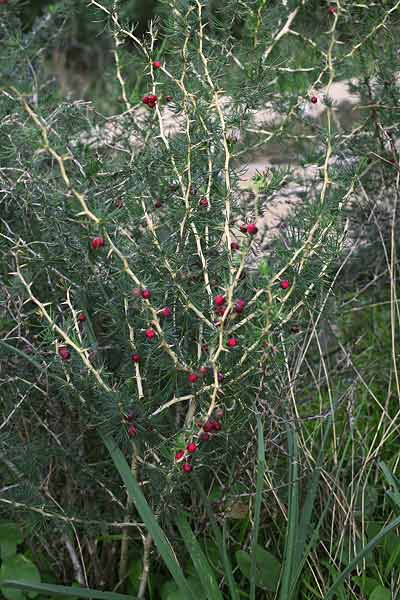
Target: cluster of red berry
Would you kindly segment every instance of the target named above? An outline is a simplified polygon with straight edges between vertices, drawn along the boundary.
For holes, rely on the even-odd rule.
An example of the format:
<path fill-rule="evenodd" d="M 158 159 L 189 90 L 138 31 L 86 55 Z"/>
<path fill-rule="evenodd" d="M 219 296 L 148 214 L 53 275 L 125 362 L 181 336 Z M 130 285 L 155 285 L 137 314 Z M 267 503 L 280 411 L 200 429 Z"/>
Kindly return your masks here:
<path fill-rule="evenodd" d="M 250 223 L 248 224 L 241 224 L 239 227 L 241 232 L 243 233 L 247 233 L 251 235 L 253 235 L 257 234 L 258 230 L 257 225 L 256 227 L 255 223 Z"/>
<path fill-rule="evenodd" d="M 142 100 L 144 104 L 146 104 L 150 108 L 154 108 L 158 99 L 159 98 L 155 95 L 145 95 Z"/>
<path fill-rule="evenodd" d="M 209 441 L 211 432 L 220 432 L 222 428 L 220 420 L 223 417 L 224 413 L 223 409 L 217 409 L 215 413 L 216 418 L 207 420 L 204 424 L 198 423 L 198 426 L 203 429 L 198 438 L 203 442 Z M 182 471 L 185 473 L 190 473 L 193 468 L 190 462 L 192 455 L 198 450 L 198 446 L 195 442 L 191 442 L 186 446 L 186 450 L 179 450 L 175 455 L 176 462 L 182 462 Z"/>

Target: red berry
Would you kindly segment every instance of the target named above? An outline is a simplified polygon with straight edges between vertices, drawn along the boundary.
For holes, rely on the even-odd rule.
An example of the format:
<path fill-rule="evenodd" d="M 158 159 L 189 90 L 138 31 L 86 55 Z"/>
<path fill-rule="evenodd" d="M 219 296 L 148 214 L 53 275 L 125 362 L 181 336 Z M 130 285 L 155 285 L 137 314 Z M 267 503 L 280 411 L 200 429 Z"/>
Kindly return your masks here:
<path fill-rule="evenodd" d="M 209 441 L 210 437 L 210 434 L 208 432 L 204 432 L 200 434 L 200 437 L 199 435 L 201 441 Z"/>
<path fill-rule="evenodd" d="M 136 429 L 135 425 L 131 425 L 128 429 L 128 436 L 130 437 L 134 437 L 137 433 L 137 427 Z"/>
<path fill-rule="evenodd" d="M 289 281 L 287 280 L 282 280 L 280 283 L 280 287 L 285 290 L 289 288 Z"/>
<path fill-rule="evenodd" d="M 247 225 L 245 224 L 241 224 L 240 227 L 240 231 L 243 233 L 247 233 Z"/>
<path fill-rule="evenodd" d="M 217 408 L 215 412 L 215 417 L 216 415 L 217 419 L 221 419 L 224 415 L 224 410 L 221 408 Z"/>
<path fill-rule="evenodd" d="M 316 96 L 312 96 L 310 100 L 312 102 L 310 103 L 316 104 L 318 102 L 318 98 Z"/>
<path fill-rule="evenodd" d="M 104 239 L 101 237 L 97 237 L 92 239 L 91 244 L 92 248 L 95 250 L 99 248 L 104 246 Z"/>
<path fill-rule="evenodd" d="M 178 461 L 182 459 L 185 453 L 185 451 L 183 450 L 178 451 L 175 455 L 175 460 Z"/>
<path fill-rule="evenodd" d="M 240 300 L 237 300 L 234 306 L 237 313 L 242 313 L 246 305 L 246 303 L 244 300 L 238 299 Z"/>
<path fill-rule="evenodd" d="M 199 372 L 202 376 L 206 376 L 208 373 L 208 368 L 203 366 L 204 367 L 200 367 Z"/>
<path fill-rule="evenodd" d="M 61 346 L 58 351 L 58 353 L 62 360 L 68 360 L 70 357 L 70 353 L 68 349 L 64 346 Z"/>
<path fill-rule="evenodd" d="M 328 14 L 333 15 L 336 13 L 336 7 L 332 6 L 329 6 L 328 9 Z"/>
<path fill-rule="evenodd" d="M 190 473 L 192 470 L 192 466 L 188 463 L 183 463 L 182 466 L 182 471 L 185 473 Z"/>
<path fill-rule="evenodd" d="M 215 310 L 216 314 L 219 314 L 217 315 L 221 316 L 223 315 L 225 311 L 225 307 L 223 306 L 217 306 Z"/>
<path fill-rule="evenodd" d="M 156 333 L 153 328 L 148 328 L 145 333 L 145 335 L 148 340 L 152 340 L 155 337 Z"/>
<path fill-rule="evenodd" d="M 167 102 L 174 100 L 172 99 L 174 98 L 170 95 L 167 95 L 166 98 L 165 98 Z"/>
<path fill-rule="evenodd" d="M 192 442 L 187 445 L 187 451 L 191 454 L 195 453 L 197 450 L 197 445 L 193 442 Z"/>
<path fill-rule="evenodd" d="M 215 306 L 222 306 L 225 302 L 225 297 L 222 295 L 217 295 L 216 297 L 215 295 L 214 302 Z"/>
<path fill-rule="evenodd" d="M 154 61 L 152 62 L 153 68 L 157 69 L 161 68 L 161 62 L 159 61 Z"/>
<path fill-rule="evenodd" d="M 247 225 L 247 233 L 252 234 L 250 235 L 255 235 L 257 233 L 258 229 L 254 223 L 249 223 L 251 224 Z"/>
<path fill-rule="evenodd" d="M 236 241 L 232 241 L 230 245 L 231 249 L 234 250 L 239 250 L 240 248 L 240 246 L 238 242 Z"/>
<path fill-rule="evenodd" d="M 222 428 L 222 426 L 220 422 L 219 421 L 215 421 L 213 424 L 213 427 L 214 431 L 220 431 Z"/>
<path fill-rule="evenodd" d="M 236 338 L 229 338 L 227 341 L 227 345 L 232 348 L 237 346 L 238 343 Z"/>
<path fill-rule="evenodd" d="M 209 203 L 207 198 L 201 198 L 199 202 L 199 205 L 203 207 L 208 207 Z"/>
<path fill-rule="evenodd" d="M 206 421 L 203 426 L 203 431 L 207 433 L 211 432 L 213 429 L 212 421 L 208 420 L 210 421 Z"/>
<path fill-rule="evenodd" d="M 164 307 L 160 312 L 163 317 L 167 318 L 171 316 L 172 312 L 170 308 L 168 307 Z"/>
<path fill-rule="evenodd" d="M 140 288 L 135 288 L 132 290 L 132 294 L 136 297 L 141 297 L 141 293 L 142 293 Z"/>
<path fill-rule="evenodd" d="M 84 313 L 80 313 L 78 316 L 78 320 L 81 322 L 82 322 L 86 321 L 86 317 Z"/>
<path fill-rule="evenodd" d="M 224 377 L 223 373 L 219 372 L 217 376 L 219 382 L 222 383 L 224 381 Z"/>
<path fill-rule="evenodd" d="M 134 363 L 139 363 L 141 359 L 141 358 L 140 354 L 136 353 L 133 353 L 131 357 L 131 361 Z"/>
<path fill-rule="evenodd" d="M 8 4 L 8 0 L 0 0 L 0 5 L 4 5 Z"/>
<path fill-rule="evenodd" d="M 157 101 L 157 96 L 153 95 L 147 95 L 142 98 L 143 103 L 147 104 L 150 108 L 154 108 L 155 104 Z"/>
<path fill-rule="evenodd" d="M 189 383 L 196 383 L 198 379 L 198 376 L 194 373 L 192 373 L 188 375 L 188 379 Z"/>
<path fill-rule="evenodd" d="M 143 299 L 150 299 L 151 295 L 151 294 L 150 290 L 144 289 L 146 290 L 141 291 L 141 295 Z"/>
<path fill-rule="evenodd" d="M 161 200 L 160 202 L 159 200 L 155 202 L 154 207 L 157 208 L 161 208 L 162 205 Z"/>

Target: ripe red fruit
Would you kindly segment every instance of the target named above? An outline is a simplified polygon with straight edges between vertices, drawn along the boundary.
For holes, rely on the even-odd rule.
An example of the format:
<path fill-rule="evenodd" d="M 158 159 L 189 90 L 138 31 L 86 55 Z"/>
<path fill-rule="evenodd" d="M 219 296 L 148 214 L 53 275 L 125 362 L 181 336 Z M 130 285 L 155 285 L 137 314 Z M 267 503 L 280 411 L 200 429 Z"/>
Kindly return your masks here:
<path fill-rule="evenodd" d="M 175 455 L 175 460 L 178 461 L 182 459 L 185 453 L 185 451 L 183 450 L 178 451 Z"/>
<path fill-rule="evenodd" d="M 238 300 L 237 300 L 234 306 L 236 312 L 238 313 L 242 313 L 246 305 L 246 303 L 244 300 L 240 299 Z"/>
<path fill-rule="evenodd" d="M 287 280 L 282 280 L 280 283 L 280 287 L 285 290 L 289 288 L 289 281 Z"/>
<path fill-rule="evenodd" d="M 86 317 L 84 313 L 80 313 L 78 316 L 78 320 L 81 322 L 82 322 L 86 321 Z"/>
<path fill-rule="evenodd" d="M 238 242 L 236 241 L 232 241 L 230 245 L 231 249 L 234 250 L 239 250 L 240 248 L 240 246 Z"/>
<path fill-rule="evenodd" d="M 329 6 L 328 9 L 328 14 L 333 15 L 336 13 L 336 7 L 332 6 Z"/>
<path fill-rule="evenodd" d="M 245 224 L 241 224 L 240 227 L 240 231 L 243 233 L 247 233 L 247 225 Z"/>
<path fill-rule="evenodd" d="M 215 421 L 213 424 L 213 427 L 214 431 L 220 431 L 222 428 L 222 426 L 220 422 L 219 421 Z"/>
<path fill-rule="evenodd" d="M 101 237 L 96 237 L 92 239 L 91 244 L 92 248 L 95 250 L 99 248 L 104 246 L 104 239 Z"/>
<path fill-rule="evenodd" d="M 200 437 L 199 435 L 201 441 L 209 441 L 210 437 L 210 434 L 208 432 L 204 432 L 200 434 Z"/>
<path fill-rule="evenodd" d="M 161 208 L 162 205 L 161 200 L 160 202 L 159 200 L 155 202 L 154 207 L 157 208 Z"/>
<path fill-rule="evenodd" d="M 168 307 L 164 307 L 160 312 L 163 317 L 167 318 L 171 316 L 172 312 L 170 308 Z"/>
<path fill-rule="evenodd" d="M 247 233 L 252 234 L 250 235 L 255 235 L 258 231 L 258 229 L 254 223 L 251 223 L 247 225 Z"/>
<path fill-rule="evenodd" d="M 154 108 L 158 98 L 154 95 L 147 95 L 143 97 L 142 101 L 151 108 Z"/>
<path fill-rule="evenodd" d="M 214 302 L 215 306 L 222 306 L 225 302 L 225 297 L 222 295 L 217 295 L 216 297 L 215 295 Z"/>
<path fill-rule="evenodd" d="M 70 357 L 70 353 L 68 349 L 64 346 L 61 346 L 58 351 L 58 353 L 62 360 L 68 360 Z"/>
<path fill-rule="evenodd" d="M 134 363 L 139 363 L 141 359 L 141 358 L 140 354 L 136 353 L 133 353 L 131 357 L 131 361 Z"/>
<path fill-rule="evenodd" d="M 316 104 L 318 102 L 318 98 L 316 96 L 312 96 L 310 99 L 311 103 Z"/>
<path fill-rule="evenodd" d="M 219 314 L 217 315 L 221 316 L 223 315 L 225 311 L 225 307 L 223 306 L 217 306 L 215 310 L 216 314 Z"/>
<path fill-rule="evenodd" d="M 146 289 L 141 291 L 141 295 L 143 299 L 150 299 L 151 295 L 151 291 Z"/>
<path fill-rule="evenodd" d="M 204 367 L 200 367 L 199 372 L 202 376 L 204 376 L 208 374 L 208 368 L 203 366 Z"/>
<path fill-rule="evenodd" d="M 145 333 L 145 335 L 148 340 L 152 340 L 155 337 L 156 333 L 153 328 L 148 328 Z"/>
<path fill-rule="evenodd" d="M 157 69 L 161 68 L 161 62 L 159 61 L 154 61 L 152 62 L 153 68 Z"/>
<path fill-rule="evenodd" d="M 222 383 L 224 381 L 224 377 L 223 373 L 219 372 L 217 376 L 219 382 Z"/>
<path fill-rule="evenodd" d="M 135 425 L 131 425 L 128 429 L 128 436 L 130 437 L 134 437 L 137 433 L 137 427 L 136 429 Z"/>
<path fill-rule="evenodd" d="M 213 421 L 209 421 L 211 420 L 207 421 L 206 421 L 203 426 L 203 431 L 207 433 L 213 431 Z"/>
<path fill-rule="evenodd" d="M 187 451 L 191 454 L 195 453 L 197 450 L 197 445 L 193 442 L 192 442 L 187 445 Z"/>
<path fill-rule="evenodd" d="M 199 205 L 203 207 L 208 207 L 209 203 L 207 198 L 201 198 L 199 202 Z"/>
<path fill-rule="evenodd" d="M 194 373 L 192 373 L 188 375 L 188 379 L 189 383 L 196 383 L 198 379 L 198 376 Z"/>
<path fill-rule="evenodd" d="M 192 466 L 188 463 L 183 463 L 182 466 L 182 471 L 185 473 L 190 473 L 192 470 Z"/>
<path fill-rule="evenodd" d="M 238 343 L 236 338 L 229 338 L 227 341 L 227 345 L 232 348 L 237 346 Z"/>

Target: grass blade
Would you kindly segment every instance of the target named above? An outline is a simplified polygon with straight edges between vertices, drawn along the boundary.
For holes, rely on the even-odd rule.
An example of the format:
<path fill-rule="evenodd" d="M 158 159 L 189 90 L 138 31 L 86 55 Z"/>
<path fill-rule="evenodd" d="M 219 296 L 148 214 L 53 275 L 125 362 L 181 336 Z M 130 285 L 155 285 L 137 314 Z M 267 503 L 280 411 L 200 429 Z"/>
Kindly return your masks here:
<path fill-rule="evenodd" d="M 280 600 L 290 600 L 289 592 L 291 588 L 292 576 L 294 569 L 294 562 L 298 524 L 299 508 L 299 493 L 298 470 L 298 450 L 296 433 L 289 425 L 287 429 L 288 435 L 288 452 L 290 464 L 289 469 L 289 485 L 288 520 L 286 537 L 284 554 L 283 569 L 280 593 Z"/>
<path fill-rule="evenodd" d="M 223 600 L 223 597 L 219 588 L 213 572 L 207 559 L 191 528 L 190 527 L 186 518 L 182 513 L 177 519 L 177 524 L 183 540 L 192 560 L 207 597 L 210 600 Z"/>
<path fill-rule="evenodd" d="M 120 475 L 148 531 L 152 537 L 164 562 L 185 598 L 189 600 L 193 600 L 193 595 L 191 590 L 169 542 L 163 531 L 160 527 L 137 482 L 133 476 L 126 460 L 121 451 L 110 437 L 102 436 L 103 441 L 109 452 Z"/>
<path fill-rule="evenodd" d="M 334 596 L 338 589 L 345 579 L 357 565 L 361 561 L 372 551 L 375 546 L 381 542 L 385 535 L 400 525 L 400 515 L 380 531 L 358 554 L 341 573 L 329 589 L 323 600 L 331 600 Z"/>
<path fill-rule="evenodd" d="M 1 587 L 6 587 L 23 590 L 27 592 L 37 592 L 44 595 L 57 596 L 57 595 L 103 600 L 136 600 L 133 596 L 111 592 L 101 591 L 75 586 L 66 586 L 42 583 L 33 583 L 18 581 L 13 581 L 9 580 L 1 583 Z"/>
<path fill-rule="evenodd" d="M 195 481 L 210 521 L 211 526 L 216 542 L 218 546 L 223 565 L 224 571 L 228 586 L 231 600 L 239 600 L 239 591 L 233 576 L 233 571 L 226 545 L 226 538 L 227 520 L 224 518 L 223 525 L 223 535 L 221 532 L 207 496 L 198 478 L 195 478 Z"/>
<path fill-rule="evenodd" d="M 256 550 L 260 524 L 260 518 L 262 502 L 262 495 L 264 483 L 265 465 L 265 453 L 263 427 L 260 415 L 257 415 L 257 433 L 258 447 L 257 472 L 255 506 L 254 521 L 252 533 L 251 552 L 250 586 L 250 600 L 255 600 L 256 584 Z"/>

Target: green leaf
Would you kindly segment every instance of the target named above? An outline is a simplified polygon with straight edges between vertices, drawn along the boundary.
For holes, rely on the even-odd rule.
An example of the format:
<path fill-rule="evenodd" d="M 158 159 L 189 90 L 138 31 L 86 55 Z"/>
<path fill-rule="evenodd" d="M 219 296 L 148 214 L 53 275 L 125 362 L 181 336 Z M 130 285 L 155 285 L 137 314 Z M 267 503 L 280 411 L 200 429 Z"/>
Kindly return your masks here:
<path fill-rule="evenodd" d="M 3 561 L 7 558 L 16 554 L 17 545 L 23 542 L 23 536 L 19 527 L 15 523 L 9 522 L 2 522 L 0 525 L 0 556 Z"/>
<path fill-rule="evenodd" d="M 392 596 L 391 591 L 386 588 L 380 585 L 375 588 L 370 596 L 369 595 L 369 600 L 392 600 Z"/>
<path fill-rule="evenodd" d="M 15 554 L 3 561 L 0 571 L 0 575 L 1 591 L 7 600 L 24 600 L 24 594 L 17 589 L 10 589 L 6 586 L 7 580 L 14 580 L 23 583 L 40 583 L 41 579 L 40 574 L 36 566 L 22 554 Z M 39 592 L 31 591 L 36 592 L 30 596 L 32 597 L 37 596 Z"/>
<path fill-rule="evenodd" d="M 326 594 L 325 600 L 329 600 L 333 598 L 335 593 L 338 588 L 359 562 L 363 560 L 380 542 L 391 531 L 400 525 L 400 516 L 399 516 L 382 529 L 363 549 L 340 574 Z"/>
<path fill-rule="evenodd" d="M 276 557 L 262 547 L 257 545 L 255 552 L 256 562 L 255 585 L 258 587 L 268 591 L 275 592 L 278 586 L 281 569 L 281 563 Z M 240 570 L 247 579 L 251 580 L 251 555 L 244 551 L 238 550 L 235 555 Z"/>
<path fill-rule="evenodd" d="M 223 600 L 223 599 L 213 572 L 207 559 L 202 549 L 182 512 L 178 517 L 177 524 L 181 535 L 195 568 L 204 590 L 209 600 Z"/>
<path fill-rule="evenodd" d="M 112 592 L 99 591 L 88 588 L 82 588 L 79 586 L 66 586 L 38 583 L 31 583 L 19 581 L 13 581 L 9 580 L 3 584 L 10 588 L 21 589 L 28 592 L 35 592 L 35 594 L 42 593 L 40 594 L 51 596 L 65 596 L 69 598 L 86 598 L 90 600 L 94 599 L 103 600 L 136 600 L 130 596 L 129 596 Z"/>
<path fill-rule="evenodd" d="M 189 600 L 193 598 L 192 592 L 186 580 L 171 546 L 165 534 L 159 525 L 138 484 L 132 474 L 129 466 L 121 451 L 110 437 L 102 436 L 103 441 L 108 450 L 133 502 L 155 543 L 165 564 L 182 592 L 186 594 L 186 600 Z"/>
<path fill-rule="evenodd" d="M 260 523 L 260 518 L 262 502 L 262 496 L 264 483 L 265 467 L 265 453 L 263 429 L 262 423 L 260 415 L 257 415 L 257 435 L 258 445 L 257 468 L 256 493 L 255 502 L 254 521 L 252 529 L 251 554 L 251 565 L 250 588 L 250 600 L 255 600 L 256 579 L 257 561 L 256 553 Z"/>
<path fill-rule="evenodd" d="M 353 576 L 352 579 L 357 585 L 359 587 L 363 594 L 369 596 L 379 583 L 376 579 L 363 575 L 361 576 Z"/>

